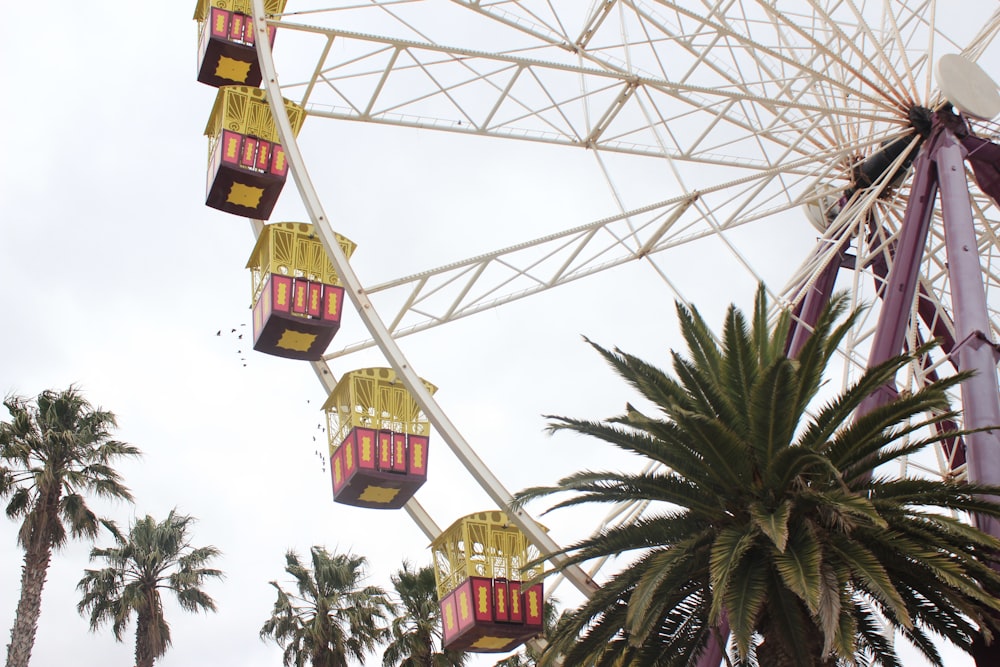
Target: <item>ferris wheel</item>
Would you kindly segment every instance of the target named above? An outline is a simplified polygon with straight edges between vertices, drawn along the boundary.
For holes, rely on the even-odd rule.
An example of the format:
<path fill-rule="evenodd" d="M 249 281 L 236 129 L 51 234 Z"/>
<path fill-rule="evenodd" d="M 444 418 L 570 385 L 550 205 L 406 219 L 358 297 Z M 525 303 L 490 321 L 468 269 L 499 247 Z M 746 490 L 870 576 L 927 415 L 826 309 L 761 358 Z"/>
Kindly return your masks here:
<path fill-rule="evenodd" d="M 474 480 L 503 508 L 511 496 L 427 390 L 404 352 L 407 337 L 551 292 L 585 279 L 635 292 L 656 289 L 655 309 L 705 290 L 764 281 L 776 301 L 797 314 L 791 353 L 832 290 L 849 290 L 852 306 L 868 306 L 842 351 L 843 381 L 888 355 L 939 338 L 943 343 L 886 391 L 905 391 L 961 368 L 981 369 L 973 397 L 956 395 L 970 425 L 1000 423 L 994 342 L 1000 334 L 1000 214 L 995 200 L 1000 182 L 996 87 L 986 70 L 999 60 L 1000 9 L 991 1 L 963 3 L 961 15 L 935 0 L 711 0 L 671 2 L 663 0 L 290 0 L 279 8 L 253 0 L 260 71 L 299 195 L 370 336 L 354 343 L 335 339 L 315 371 L 332 391 L 332 366 L 364 350 L 378 348 Z M 461 142 L 466 158 L 448 169 L 475 170 L 477 146 L 499 141 L 509 150 L 558 152 L 573 180 L 575 163 L 585 163 L 602 183 L 607 205 L 589 218 L 567 205 L 560 220 L 546 211 L 539 231 L 483 251 L 474 228 L 448 238 L 456 259 L 372 284 L 355 274 L 341 246 L 335 198 L 328 198 L 327 161 L 349 159 L 335 146 L 298 141 L 283 98 L 304 111 L 306 127 L 367 125 L 420 136 L 425 152 Z M 1000 460 L 985 442 L 947 442 L 933 461 L 910 461 L 924 473 L 1000 481 Z M 526 511 L 511 517 L 544 552 L 557 547 Z M 415 499 L 405 507 L 429 538 L 442 531 Z M 585 595 L 594 585 L 589 574 L 575 569 L 566 575 Z M 626 520 L 642 508 L 624 507 L 607 521 Z"/>

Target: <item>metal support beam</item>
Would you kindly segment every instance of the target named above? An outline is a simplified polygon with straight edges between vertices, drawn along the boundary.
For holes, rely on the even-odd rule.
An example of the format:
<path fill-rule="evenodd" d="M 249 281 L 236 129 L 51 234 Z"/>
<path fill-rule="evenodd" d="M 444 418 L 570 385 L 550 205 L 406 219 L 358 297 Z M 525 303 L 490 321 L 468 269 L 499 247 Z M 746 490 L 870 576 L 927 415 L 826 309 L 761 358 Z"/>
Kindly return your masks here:
<path fill-rule="evenodd" d="M 947 132 L 937 154 L 947 257 L 957 344 L 953 354 L 957 356 L 959 370 L 975 370 L 976 374 L 961 385 L 965 429 L 974 429 L 1000 425 L 1000 388 L 997 381 L 997 349 L 990 336 L 990 324 L 964 163 L 964 150 L 951 132 Z M 971 481 L 988 484 L 1000 484 L 1000 429 L 973 433 L 965 437 L 969 477 Z M 976 516 L 976 523 L 982 530 L 1000 538 L 1000 520 Z"/>
<path fill-rule="evenodd" d="M 916 160 L 913 181 L 888 280 L 883 289 L 881 309 L 868 361 L 868 368 L 873 367 L 897 355 L 902 350 L 913 304 L 919 273 L 920 262 L 926 243 L 938 187 L 936 169 L 932 156 L 940 132 L 932 135 Z M 857 418 L 890 401 L 897 393 L 892 382 L 882 387 L 870 396 L 858 407 Z"/>
<path fill-rule="evenodd" d="M 433 398 L 374 308 L 358 277 L 354 272 L 338 242 L 307 171 L 284 106 L 269 43 L 263 0 L 252 0 L 253 17 L 256 34 L 256 45 L 269 105 L 299 193 L 322 244 L 345 286 L 345 292 L 389 363 L 443 440 L 499 508 L 506 511 L 511 520 L 544 555 L 551 555 L 562 549 L 524 509 L 513 511 L 508 508 L 513 497 L 484 463 Z M 599 587 L 579 566 L 569 566 L 564 571 L 566 578 L 588 597 Z M 558 563 L 563 557 L 554 555 L 552 560 Z"/>

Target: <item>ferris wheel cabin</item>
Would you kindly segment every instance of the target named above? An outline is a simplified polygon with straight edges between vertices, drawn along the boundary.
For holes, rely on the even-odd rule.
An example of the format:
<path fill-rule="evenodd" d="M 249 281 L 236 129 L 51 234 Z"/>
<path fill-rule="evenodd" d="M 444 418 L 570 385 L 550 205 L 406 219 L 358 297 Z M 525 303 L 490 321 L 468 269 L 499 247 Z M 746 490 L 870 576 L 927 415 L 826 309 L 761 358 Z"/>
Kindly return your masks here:
<path fill-rule="evenodd" d="M 331 476 L 334 502 L 361 507 L 383 509 L 397 509 L 403 506 L 427 480 L 430 424 L 419 407 L 391 368 L 366 368 L 344 373 L 323 407 L 327 417 L 327 432 L 329 436 Z M 433 384 L 423 381 L 426 388 L 432 393 L 437 390 Z"/>
<path fill-rule="evenodd" d="M 529 583 L 539 579 L 543 569 L 540 563 L 527 567 L 541 556 L 540 552 L 502 511 L 489 511 L 469 515 L 458 520 L 436 538 L 432 544 L 436 578 L 443 628 L 443 644 L 446 649 L 473 652 L 508 652 L 543 631 L 544 605 L 542 583 Z"/>
<path fill-rule="evenodd" d="M 245 85 L 258 87 L 263 79 L 254 43 L 255 37 L 252 16 L 251 0 L 199 0 L 194 17 L 199 22 L 198 81 L 216 87 L 228 85 Z M 286 0 L 265 0 L 265 10 L 269 15 L 283 12 Z M 271 26 L 268 30 L 269 41 L 273 44 L 277 28 Z"/>
<path fill-rule="evenodd" d="M 339 328 L 343 307 L 344 289 L 336 272 L 311 224 L 294 221 L 264 225 L 246 266 L 251 270 L 254 350 L 285 358 L 315 361 L 320 359 Z M 349 258 L 357 245 L 339 234 L 335 236 L 344 254 Z"/>
<path fill-rule="evenodd" d="M 206 205 L 239 216 L 263 220 L 268 219 L 287 178 L 288 164 L 264 90 L 247 86 L 225 86 L 220 88 L 205 132 L 209 139 L 209 157 Z M 304 108 L 285 99 L 284 105 L 295 134 L 300 131 L 305 115 Z"/>

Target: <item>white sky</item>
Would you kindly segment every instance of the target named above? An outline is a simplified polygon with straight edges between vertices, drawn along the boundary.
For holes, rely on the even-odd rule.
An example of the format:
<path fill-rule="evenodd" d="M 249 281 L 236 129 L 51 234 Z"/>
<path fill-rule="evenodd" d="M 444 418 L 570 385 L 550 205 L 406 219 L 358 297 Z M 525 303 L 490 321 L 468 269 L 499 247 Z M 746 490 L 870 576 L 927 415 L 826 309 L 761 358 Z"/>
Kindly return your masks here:
<path fill-rule="evenodd" d="M 135 507 L 113 506 L 107 511 L 122 524 L 148 513 L 161 520 L 171 508 L 197 516 L 194 543 L 218 545 L 227 580 L 208 584 L 220 613 L 193 617 L 167 604 L 175 644 L 159 664 L 165 667 L 201 664 L 280 665 L 280 650 L 256 637 L 275 599 L 268 580 L 281 578 L 285 550 L 319 544 L 368 556 L 372 582 L 385 586 L 402 561 L 430 562 L 426 540 L 404 513 L 335 506 L 320 460 L 322 389 L 308 365 L 251 352 L 249 340 L 249 273 L 243 268 L 254 242 L 248 222 L 203 206 L 206 142 L 202 134 L 216 91 L 195 81 L 196 31 L 192 7 L 183 2 L 18 3 L 7 7 L 0 29 L 0 61 L 6 65 L 1 112 L 6 139 L 0 182 L 0 302 L 0 391 L 31 395 L 77 382 L 91 401 L 119 415 L 119 436 L 144 450 L 144 460 L 119 466 L 136 498 Z M 300 139 L 335 229 L 359 244 L 351 265 L 369 285 L 594 220 L 616 212 L 590 155 L 569 149 L 309 119 Z M 542 433 L 545 413 L 600 417 L 617 413 L 630 395 L 580 339 L 581 334 L 657 361 L 677 344 L 672 295 L 646 266 L 630 266 L 404 340 L 402 347 L 421 376 L 440 387 L 436 398 L 509 490 L 552 481 L 577 467 L 608 465 L 604 447 L 568 436 L 549 438 Z M 129 664 L 132 640 L 116 645 L 109 630 L 92 635 L 74 607 L 90 544 L 75 543 L 55 557 L 46 586 L 33 664 L 84 667 Z M 748 305 L 754 282 L 716 242 L 691 255 L 681 254 L 661 263 L 714 323 L 730 300 Z M 431 437 L 430 480 L 417 497 L 441 526 L 491 505 L 440 440 Z M 737 237 L 765 275 L 780 287 L 815 236 L 803 226 Z M 10 628 L 18 595 L 21 552 L 15 545 L 15 523 L 0 524 L 0 557 L 7 566 L 0 583 L 0 631 Z M 600 521 L 593 510 L 541 518 L 558 542 L 567 544 Z M 271 221 L 306 219 L 291 180 Z M 386 364 L 376 351 L 336 361 L 333 372 Z M 349 311 L 334 346 L 366 337 L 359 319 Z M 666 174 L 624 174 L 627 182 L 663 181 L 661 200 L 679 191 Z M 556 596 L 573 599 L 567 585 Z M 948 665 L 971 665 L 957 656 Z"/>

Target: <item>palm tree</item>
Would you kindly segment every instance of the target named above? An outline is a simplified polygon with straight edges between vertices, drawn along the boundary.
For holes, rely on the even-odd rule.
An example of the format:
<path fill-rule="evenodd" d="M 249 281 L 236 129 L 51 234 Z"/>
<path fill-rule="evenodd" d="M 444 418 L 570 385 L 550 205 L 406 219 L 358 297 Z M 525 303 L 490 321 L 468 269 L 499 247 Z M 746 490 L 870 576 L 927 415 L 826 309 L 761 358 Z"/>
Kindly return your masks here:
<path fill-rule="evenodd" d="M 27 667 L 33 646 L 39 617 L 42 591 L 53 550 L 62 547 L 69 537 L 94 539 L 101 523 L 87 504 L 86 495 L 131 501 L 132 496 L 111 464 L 120 457 L 140 455 L 138 448 L 112 438 L 111 431 L 117 424 L 112 412 L 93 408 L 74 386 L 62 391 L 43 391 L 33 401 L 21 396 L 8 396 L 3 403 L 11 415 L 10 421 L 0 423 L 0 496 L 8 498 L 6 516 L 22 521 L 17 538 L 25 553 L 21 582 L 21 592 L 7 653 L 7 667 Z"/>
<path fill-rule="evenodd" d="M 328 553 L 324 547 L 312 546 L 311 551 L 312 569 L 303 565 L 294 551 L 287 552 L 285 571 L 294 578 L 295 592 L 287 592 L 276 582 L 271 582 L 277 591 L 277 598 L 270 617 L 259 632 L 262 639 L 272 639 L 284 649 L 283 660 L 284 667 L 346 667 L 350 658 L 362 662 L 366 654 L 373 651 L 389 635 L 385 623 L 393 611 L 393 604 L 382 587 L 362 585 L 366 575 L 367 559 L 351 554 Z"/>
<path fill-rule="evenodd" d="M 968 376 L 960 374 L 899 397 L 883 407 L 851 421 L 858 403 L 916 358 L 900 356 L 864 373 L 853 385 L 824 404 L 815 405 L 825 370 L 858 313 L 841 320 L 847 300 L 837 297 L 826 310 L 795 361 L 784 356 L 787 316 L 768 329 L 767 300 L 761 287 L 750 324 L 735 306 L 728 310 L 720 346 L 695 308 L 676 307 L 689 354 L 672 353 L 673 376 L 627 353 L 592 344 L 620 376 L 653 406 L 649 415 L 628 404 L 624 414 L 600 422 L 549 415 L 551 431 L 566 430 L 598 438 L 660 466 L 651 472 L 581 471 L 550 485 L 518 493 L 516 504 L 563 491 L 573 493 L 553 507 L 647 499 L 653 512 L 633 523 L 609 529 L 569 546 L 558 569 L 595 558 L 629 554 L 635 559 L 559 625 L 540 664 L 591 665 L 690 665 L 710 641 L 725 641 L 715 629 L 728 619 L 736 662 L 771 667 L 827 667 L 858 664 L 900 665 L 890 639 L 882 632 L 883 623 L 912 641 L 936 666 L 942 663 L 931 637 L 937 634 L 968 651 L 978 632 L 990 639 L 998 624 L 993 615 L 1000 607 L 1000 576 L 992 569 L 1000 542 L 956 518 L 956 512 L 1000 516 L 1000 505 L 983 497 L 998 490 L 959 481 L 889 477 L 879 466 L 915 454 L 950 435 L 934 428 L 957 417 L 948 407 L 947 391 Z"/>
<path fill-rule="evenodd" d="M 433 567 L 427 566 L 413 571 L 409 562 L 404 562 L 402 568 L 390 577 L 399 602 L 397 607 L 400 613 L 393 620 L 390 627 L 390 641 L 383 653 L 383 667 L 460 667 L 466 664 L 469 655 L 460 651 L 439 650 L 442 644 L 440 613 Z"/>
<path fill-rule="evenodd" d="M 81 614 L 90 613 L 90 629 L 95 631 L 106 622 L 111 622 L 116 640 L 121 641 L 132 616 L 136 617 L 135 651 L 136 667 L 152 667 L 156 659 L 164 655 L 171 642 L 170 629 L 164 615 L 161 590 L 172 590 L 182 609 L 192 612 L 216 610 L 215 601 L 201 588 L 208 578 L 223 578 L 223 572 L 205 566 L 221 552 L 214 546 L 192 547 L 187 531 L 194 518 L 171 511 L 163 522 L 158 522 L 150 515 L 134 522 L 126 537 L 112 523 L 106 523 L 117 543 L 115 547 L 91 549 L 91 560 L 104 559 L 109 565 L 101 570 L 85 570 L 85 575 L 77 586 L 84 594 L 77 607 Z"/>

